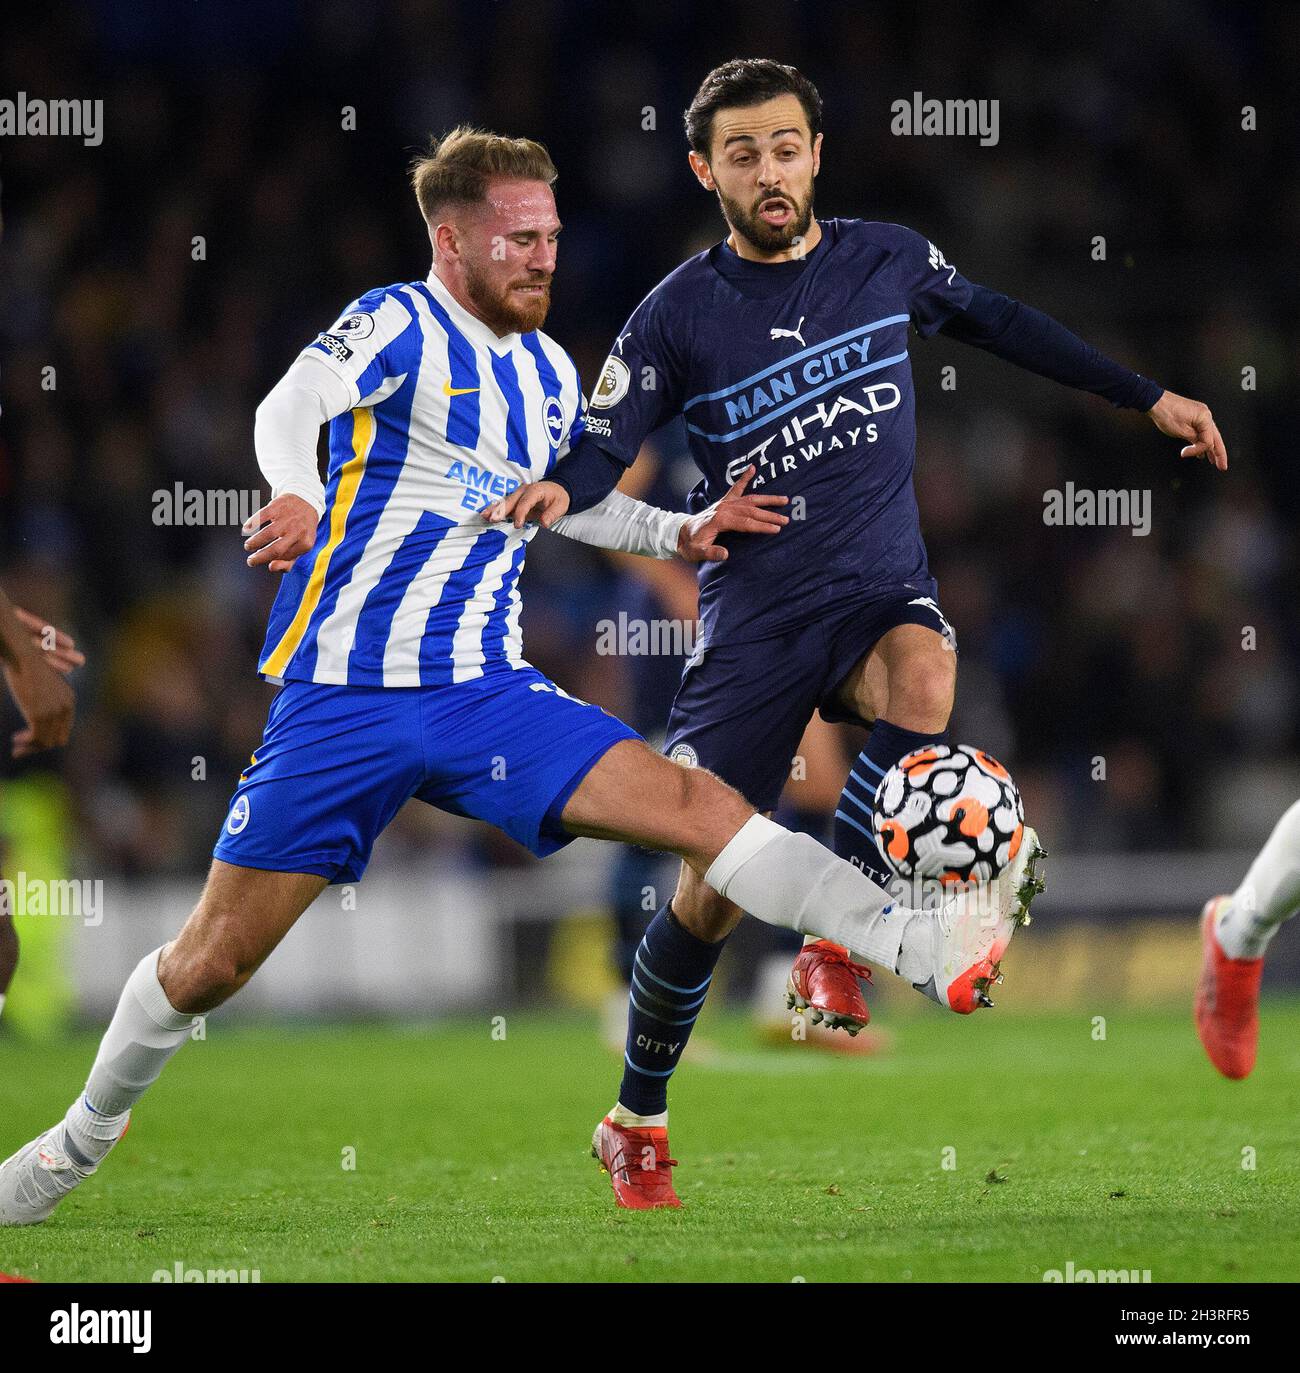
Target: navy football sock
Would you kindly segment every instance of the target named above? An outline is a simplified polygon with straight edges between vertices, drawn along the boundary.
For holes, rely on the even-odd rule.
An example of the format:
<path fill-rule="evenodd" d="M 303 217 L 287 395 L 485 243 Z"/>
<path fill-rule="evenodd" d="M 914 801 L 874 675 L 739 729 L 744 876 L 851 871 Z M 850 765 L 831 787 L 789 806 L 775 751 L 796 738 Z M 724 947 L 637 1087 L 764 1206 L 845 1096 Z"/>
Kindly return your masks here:
<path fill-rule="evenodd" d="M 624 1071 L 618 1103 L 638 1116 L 658 1115 L 667 1109 L 667 1087 L 704 1001 L 724 940 L 711 944 L 698 939 L 678 923 L 668 903 L 655 914 L 636 953 L 632 977 Z"/>
<path fill-rule="evenodd" d="M 881 885 L 887 885 L 893 876 L 877 849 L 872 828 L 874 796 L 881 779 L 890 768 L 909 752 L 928 745 L 948 743 L 948 731 L 932 734 L 903 729 L 879 718 L 872 728 L 865 748 L 853 764 L 835 812 L 833 849 L 835 853 L 860 867 Z"/>

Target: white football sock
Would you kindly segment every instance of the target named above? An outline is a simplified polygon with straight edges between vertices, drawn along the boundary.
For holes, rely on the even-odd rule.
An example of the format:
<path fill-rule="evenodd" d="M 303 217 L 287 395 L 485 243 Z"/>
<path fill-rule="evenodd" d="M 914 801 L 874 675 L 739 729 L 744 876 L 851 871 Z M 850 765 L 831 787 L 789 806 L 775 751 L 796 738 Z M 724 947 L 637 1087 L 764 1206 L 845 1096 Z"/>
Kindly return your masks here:
<path fill-rule="evenodd" d="M 895 905 L 890 895 L 861 871 L 807 835 L 788 830 L 760 815 L 753 815 L 716 857 L 704 876 L 705 882 L 744 910 L 767 923 L 828 939 L 849 949 L 858 959 L 895 969 L 905 926 L 915 912 Z"/>
<path fill-rule="evenodd" d="M 129 977 L 109 1026 L 103 1038 L 84 1091 L 68 1111 L 64 1123 L 77 1150 L 96 1163 L 123 1132 L 130 1109 L 160 1074 L 171 1057 L 190 1035 L 194 1016 L 173 1009 L 156 974 L 161 947 L 144 957 Z"/>
<path fill-rule="evenodd" d="M 1240 885 L 1227 902 L 1222 903 L 1216 924 L 1216 935 L 1225 954 L 1234 959 L 1251 959 L 1262 957 L 1269 942 L 1281 924 L 1300 910 L 1300 802 L 1296 802 L 1280 819 Z"/>
<path fill-rule="evenodd" d="M 6 993 L 0 993 L 0 1015 L 3 1011 L 6 998 Z"/>

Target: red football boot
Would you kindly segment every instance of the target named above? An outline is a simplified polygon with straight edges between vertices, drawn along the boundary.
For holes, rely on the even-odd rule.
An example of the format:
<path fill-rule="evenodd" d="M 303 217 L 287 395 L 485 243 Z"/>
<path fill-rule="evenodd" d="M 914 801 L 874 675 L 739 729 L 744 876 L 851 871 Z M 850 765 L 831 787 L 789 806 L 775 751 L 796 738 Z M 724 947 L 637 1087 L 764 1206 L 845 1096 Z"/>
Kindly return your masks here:
<path fill-rule="evenodd" d="M 1218 906 L 1227 897 L 1215 897 L 1206 903 L 1201 918 L 1203 961 L 1195 998 L 1195 1019 L 1199 1037 L 1212 1063 L 1225 1077 L 1241 1080 L 1250 1074 L 1255 1063 L 1259 1028 L 1258 1001 L 1264 958 L 1234 959 L 1225 954 L 1217 938 L 1215 927 Z"/>
<path fill-rule="evenodd" d="M 617 1206 L 629 1209 L 651 1209 L 682 1206 L 674 1189 L 671 1171 L 678 1163 L 669 1156 L 667 1127 L 632 1127 L 617 1125 L 607 1115 L 596 1128 L 592 1141 L 592 1155 L 610 1176 Z"/>
<path fill-rule="evenodd" d="M 845 1028 L 850 1036 L 855 1036 L 868 1024 L 870 1016 L 859 983 L 859 979 L 871 980 L 871 970 L 864 965 L 853 962 L 844 948 L 827 940 L 818 940 L 804 946 L 794 963 L 787 986 L 787 1005 L 801 1012 L 810 1008 L 812 1023 L 824 1023 L 830 1029 Z"/>

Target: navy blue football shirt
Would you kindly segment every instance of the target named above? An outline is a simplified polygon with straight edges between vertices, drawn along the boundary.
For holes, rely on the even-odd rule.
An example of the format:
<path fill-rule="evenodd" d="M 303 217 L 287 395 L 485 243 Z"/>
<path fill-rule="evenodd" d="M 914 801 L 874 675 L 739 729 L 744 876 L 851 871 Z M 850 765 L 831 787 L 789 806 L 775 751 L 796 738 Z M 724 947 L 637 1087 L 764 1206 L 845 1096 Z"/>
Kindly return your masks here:
<path fill-rule="evenodd" d="M 821 241 L 801 261 L 748 263 L 723 242 L 683 263 L 642 301 L 620 334 L 601 374 L 586 417 L 587 440 L 630 466 L 648 433 L 680 414 L 702 479 L 690 496 L 693 511 L 719 499 L 749 463 L 757 469 L 749 491 L 788 495 L 790 523 L 777 535 L 728 535 L 728 561 L 702 565 L 700 607 L 705 643 L 742 642 L 773 636 L 905 583 L 923 583 L 929 576 L 912 481 L 916 441 L 913 385 L 908 354 L 910 332 L 927 338 L 970 302 L 973 288 L 923 235 L 898 224 L 823 218 Z"/>

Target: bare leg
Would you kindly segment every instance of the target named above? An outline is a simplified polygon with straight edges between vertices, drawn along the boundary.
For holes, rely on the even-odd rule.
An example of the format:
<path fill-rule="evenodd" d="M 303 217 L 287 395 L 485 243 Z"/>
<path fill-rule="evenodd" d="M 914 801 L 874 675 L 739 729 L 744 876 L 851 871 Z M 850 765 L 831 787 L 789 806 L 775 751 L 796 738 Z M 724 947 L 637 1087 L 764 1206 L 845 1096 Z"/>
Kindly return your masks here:
<path fill-rule="evenodd" d="M 564 826 L 572 833 L 627 842 L 674 853 L 715 892 L 767 923 L 825 936 L 873 956 L 883 948 L 892 968 L 897 947 L 889 894 L 808 836 L 792 833 L 758 815 L 740 794 L 703 769 L 678 767 L 639 741 L 622 741 L 603 756 L 574 793 L 563 813 Z M 700 937 L 715 943 L 735 922 L 734 914 L 709 902 L 708 908 L 685 917 L 699 923 Z"/>
<path fill-rule="evenodd" d="M 869 724 L 882 718 L 902 729 L 926 733 L 940 733 L 947 727 L 954 701 L 956 678 L 956 654 L 941 634 L 925 626 L 911 623 L 897 626 L 886 633 L 847 675 L 837 691 L 838 700 Z"/>
<path fill-rule="evenodd" d="M 727 937 L 739 923 L 744 913 L 740 907 L 719 894 L 706 884 L 701 876 L 684 862 L 680 870 L 676 891 L 672 899 L 672 910 L 678 921 L 696 937 L 710 943 L 715 943 Z"/>
<path fill-rule="evenodd" d="M 158 980 L 175 1010 L 198 1015 L 219 1006 L 246 983 L 328 883 L 315 874 L 284 873 L 239 867 L 214 859 L 201 898 L 176 939 L 162 949 L 157 966 Z"/>
<path fill-rule="evenodd" d="M 175 941 L 145 955 L 128 978 L 81 1095 L 70 1106 L 63 1119 L 0 1167 L 0 1225 L 28 1225 L 44 1221 L 66 1194 L 90 1176 L 125 1131 L 131 1109 L 162 1072 L 168 1061 L 190 1036 L 193 1018 L 221 1004 L 245 984 L 326 883 L 320 876 L 246 869 L 215 860 L 196 908 Z"/>
<path fill-rule="evenodd" d="M 739 829 L 756 813 L 740 795 L 705 770 L 680 767 L 641 742 L 626 740 L 614 745 L 594 766 L 571 797 L 561 816 L 566 829 L 573 834 L 636 844 L 678 854 L 694 870 L 702 875 Z"/>

